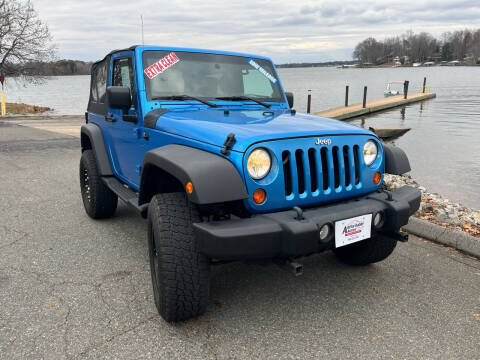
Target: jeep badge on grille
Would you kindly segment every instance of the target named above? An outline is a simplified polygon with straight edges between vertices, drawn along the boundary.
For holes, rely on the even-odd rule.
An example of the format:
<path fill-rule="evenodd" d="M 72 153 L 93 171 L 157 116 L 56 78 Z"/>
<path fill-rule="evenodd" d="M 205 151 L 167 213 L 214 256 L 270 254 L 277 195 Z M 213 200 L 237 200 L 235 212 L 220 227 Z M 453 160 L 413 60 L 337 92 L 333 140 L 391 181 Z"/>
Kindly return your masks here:
<path fill-rule="evenodd" d="M 316 145 L 330 145 L 332 143 L 331 139 L 325 139 L 317 138 L 315 142 Z"/>

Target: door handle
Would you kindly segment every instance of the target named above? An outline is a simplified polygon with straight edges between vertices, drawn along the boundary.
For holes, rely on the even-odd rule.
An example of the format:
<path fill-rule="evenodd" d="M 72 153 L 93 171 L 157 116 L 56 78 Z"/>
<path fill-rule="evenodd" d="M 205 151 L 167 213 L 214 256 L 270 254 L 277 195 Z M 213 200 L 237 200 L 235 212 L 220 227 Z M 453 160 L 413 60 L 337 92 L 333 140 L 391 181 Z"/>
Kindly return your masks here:
<path fill-rule="evenodd" d="M 105 116 L 105 121 L 110 122 L 114 122 L 116 121 L 115 117 L 111 116 Z"/>

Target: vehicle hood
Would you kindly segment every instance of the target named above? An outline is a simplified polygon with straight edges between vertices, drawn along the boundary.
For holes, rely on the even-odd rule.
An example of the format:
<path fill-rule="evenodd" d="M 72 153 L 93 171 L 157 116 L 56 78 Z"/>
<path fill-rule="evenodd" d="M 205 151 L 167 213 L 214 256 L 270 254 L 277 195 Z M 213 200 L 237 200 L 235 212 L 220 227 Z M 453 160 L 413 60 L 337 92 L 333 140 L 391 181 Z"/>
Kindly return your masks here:
<path fill-rule="evenodd" d="M 251 144 L 259 142 L 278 139 L 316 136 L 320 137 L 333 135 L 362 134 L 375 135 L 371 132 L 360 127 L 336 120 L 312 115 L 292 112 L 288 110 L 267 110 L 261 109 L 249 110 L 241 109 L 237 110 L 231 109 L 226 114 L 223 109 L 180 110 L 176 109 L 160 116 L 155 124 L 157 130 L 189 138 L 206 143 L 222 147 L 228 134 L 235 134 L 236 142 L 232 150 L 244 153 Z"/>

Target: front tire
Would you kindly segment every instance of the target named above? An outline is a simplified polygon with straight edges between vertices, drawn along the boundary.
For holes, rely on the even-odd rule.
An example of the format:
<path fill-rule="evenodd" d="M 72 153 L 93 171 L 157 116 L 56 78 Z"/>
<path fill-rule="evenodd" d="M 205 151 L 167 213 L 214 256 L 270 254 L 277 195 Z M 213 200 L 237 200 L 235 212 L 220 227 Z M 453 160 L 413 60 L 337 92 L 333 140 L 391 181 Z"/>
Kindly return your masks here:
<path fill-rule="evenodd" d="M 362 266 L 381 261 L 391 255 L 396 246 L 397 240 L 381 234 L 378 234 L 373 237 L 353 244 L 338 248 L 333 250 L 337 257 L 343 262 L 350 265 Z"/>
<path fill-rule="evenodd" d="M 101 178 L 98 168 L 95 156 L 92 150 L 86 150 L 82 153 L 79 171 L 80 179 L 81 193 L 84 206 L 86 212 L 92 219 L 110 218 L 115 213 L 118 202 L 118 196 L 107 187 L 106 187 Z"/>
<path fill-rule="evenodd" d="M 155 304 L 159 313 L 166 321 L 171 322 L 183 321 L 203 314 L 206 310 L 209 298 L 209 261 L 207 257 L 199 252 L 193 230 L 192 223 L 200 221 L 199 212 L 195 205 L 189 202 L 184 193 L 168 193 L 154 196 L 149 204 L 148 215 L 148 245 L 153 289 Z"/>

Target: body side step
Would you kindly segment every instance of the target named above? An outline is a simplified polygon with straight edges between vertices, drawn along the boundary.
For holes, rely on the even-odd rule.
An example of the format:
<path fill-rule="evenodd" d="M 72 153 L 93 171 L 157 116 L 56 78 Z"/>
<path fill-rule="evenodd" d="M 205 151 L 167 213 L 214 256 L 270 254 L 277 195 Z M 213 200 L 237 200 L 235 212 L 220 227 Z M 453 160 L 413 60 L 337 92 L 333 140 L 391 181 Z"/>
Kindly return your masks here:
<path fill-rule="evenodd" d="M 138 200 L 139 198 L 137 193 L 122 183 L 114 177 L 102 177 L 104 184 L 120 198 L 126 203 L 132 207 L 140 213 L 142 217 L 146 218 L 147 213 L 148 209 L 148 203 L 146 204 L 138 205 Z"/>

